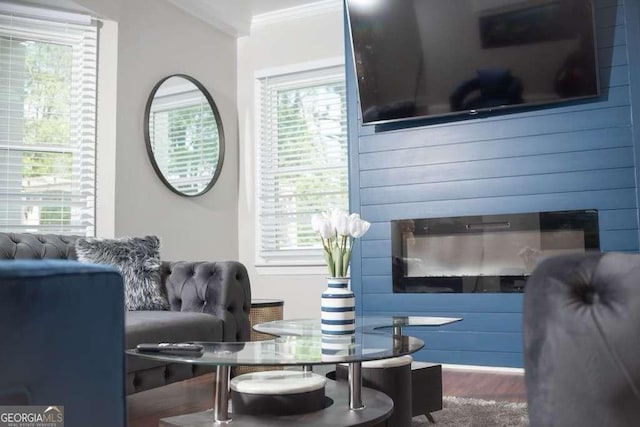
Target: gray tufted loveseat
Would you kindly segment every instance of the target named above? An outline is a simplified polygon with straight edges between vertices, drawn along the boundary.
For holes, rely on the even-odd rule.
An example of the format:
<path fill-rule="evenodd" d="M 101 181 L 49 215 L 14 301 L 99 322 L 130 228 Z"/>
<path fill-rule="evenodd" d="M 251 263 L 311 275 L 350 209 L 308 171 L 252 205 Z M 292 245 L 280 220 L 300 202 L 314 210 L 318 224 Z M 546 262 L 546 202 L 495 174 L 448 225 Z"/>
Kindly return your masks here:
<path fill-rule="evenodd" d="M 170 311 L 131 311 L 125 313 L 126 348 L 133 348 L 138 344 L 144 342 L 219 341 L 248 341 L 250 337 L 249 313 L 251 301 L 250 283 L 246 269 L 241 263 L 233 261 L 217 262 L 165 262 L 161 263 L 161 280 L 170 304 Z M 76 236 L 0 233 L 0 259 L 76 259 L 75 244 Z M 127 356 L 127 394 L 145 390 L 194 377 L 212 371 L 208 368 L 182 364 L 165 364 L 136 357 Z"/>

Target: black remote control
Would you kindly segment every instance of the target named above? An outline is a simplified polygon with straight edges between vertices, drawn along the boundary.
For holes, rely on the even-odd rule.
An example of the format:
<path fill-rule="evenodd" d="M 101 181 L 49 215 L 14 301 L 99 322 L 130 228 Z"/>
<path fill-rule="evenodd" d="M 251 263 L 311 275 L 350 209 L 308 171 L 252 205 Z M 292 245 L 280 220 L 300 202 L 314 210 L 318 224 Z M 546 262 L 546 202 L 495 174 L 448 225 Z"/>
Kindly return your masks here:
<path fill-rule="evenodd" d="M 200 354 L 204 348 L 201 344 L 185 343 L 143 343 L 136 346 L 139 351 L 149 352 L 153 352 L 170 354 L 181 355 L 187 355 Z"/>

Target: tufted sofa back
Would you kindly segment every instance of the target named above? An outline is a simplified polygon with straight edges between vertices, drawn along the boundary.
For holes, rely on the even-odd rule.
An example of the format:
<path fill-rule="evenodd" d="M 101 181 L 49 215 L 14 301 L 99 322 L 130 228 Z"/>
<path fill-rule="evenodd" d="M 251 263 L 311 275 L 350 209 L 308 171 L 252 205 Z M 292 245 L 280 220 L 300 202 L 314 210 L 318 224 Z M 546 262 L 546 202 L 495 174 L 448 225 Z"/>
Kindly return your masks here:
<path fill-rule="evenodd" d="M 161 282 L 167 293 L 171 311 L 198 312 L 212 314 L 223 320 L 223 341 L 248 341 L 250 337 L 249 313 L 251 302 L 251 294 L 249 276 L 243 264 L 234 261 L 214 262 L 170 262 L 164 261 L 161 265 Z M 65 236 L 49 234 L 9 233 L 0 233 L 0 259 L 63 259 L 76 260 L 75 241 L 81 236 Z"/>
<path fill-rule="evenodd" d="M 20 233 L 0 233 L 0 259 L 63 259 L 76 260 L 75 242 L 80 236 L 69 236 Z"/>

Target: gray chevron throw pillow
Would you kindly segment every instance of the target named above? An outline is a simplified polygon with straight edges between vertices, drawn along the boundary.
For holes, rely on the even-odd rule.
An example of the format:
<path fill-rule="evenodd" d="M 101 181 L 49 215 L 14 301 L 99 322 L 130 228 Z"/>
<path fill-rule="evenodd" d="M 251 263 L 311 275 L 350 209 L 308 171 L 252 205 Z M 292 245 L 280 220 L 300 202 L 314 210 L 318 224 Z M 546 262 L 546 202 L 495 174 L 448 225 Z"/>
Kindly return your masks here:
<path fill-rule="evenodd" d="M 160 242 L 158 236 L 147 236 L 140 238 L 136 237 L 116 239 L 78 239 L 75 244 L 79 262 L 85 262 L 110 265 L 117 268 L 122 274 L 125 287 L 125 306 L 127 310 L 169 310 L 169 305 L 161 285 L 160 268 Z"/>

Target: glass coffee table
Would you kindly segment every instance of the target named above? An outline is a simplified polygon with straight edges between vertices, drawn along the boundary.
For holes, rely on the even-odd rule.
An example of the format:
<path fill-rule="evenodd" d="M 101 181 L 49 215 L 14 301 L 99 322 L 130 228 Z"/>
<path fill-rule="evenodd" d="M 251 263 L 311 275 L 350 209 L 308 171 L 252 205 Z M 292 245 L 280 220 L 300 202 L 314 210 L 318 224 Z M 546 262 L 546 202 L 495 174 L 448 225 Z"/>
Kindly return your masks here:
<path fill-rule="evenodd" d="M 214 408 L 209 411 L 163 419 L 159 426 L 206 426 L 227 424 L 241 426 L 275 426 L 298 425 L 321 426 L 351 426 L 370 425 L 383 420 L 391 413 L 393 402 L 384 393 L 361 387 L 360 369 L 354 369 L 347 386 L 339 382 L 328 381 L 325 393 L 333 403 L 322 410 L 307 414 L 287 416 L 253 416 L 242 414 L 230 415 L 228 410 L 229 388 L 229 368 L 240 365 L 310 366 L 327 364 L 346 363 L 359 368 L 361 362 L 384 359 L 415 353 L 425 345 L 421 340 L 411 337 L 372 333 L 358 332 L 346 338 L 341 337 L 336 348 L 336 340 L 331 340 L 331 354 L 323 353 L 323 346 L 327 348 L 326 337 L 314 334 L 295 336 L 289 335 L 276 337 L 272 340 L 237 343 L 218 343 L 198 342 L 204 346 L 204 352 L 197 356 L 151 353 L 129 350 L 128 354 L 165 362 L 216 366 Z"/>
<path fill-rule="evenodd" d="M 391 318 L 366 318 L 360 320 L 355 334 L 337 337 L 319 334 L 320 321 L 315 319 L 270 322 L 254 326 L 257 331 L 274 335 L 273 340 L 233 343 L 198 342 L 204 346 L 204 351 L 198 355 L 180 355 L 142 352 L 128 349 L 128 354 L 164 362 L 216 366 L 214 405 L 213 410 L 162 419 L 160 427 L 211 427 L 211 425 L 260 426 L 359 426 L 373 425 L 387 418 L 393 409 L 393 401 L 383 393 L 362 386 L 361 362 L 386 359 L 411 354 L 424 347 L 424 342 L 414 337 L 385 333 L 379 328 L 385 326 L 395 328 L 413 325 L 413 322 L 388 323 Z M 258 366 L 266 365 L 283 366 L 300 366 L 307 369 L 313 365 L 344 363 L 349 364 L 349 378 L 347 384 L 329 380 L 325 391 L 329 405 L 322 410 L 306 414 L 286 416 L 255 416 L 243 414 L 230 415 L 228 406 L 230 367 L 241 365 Z M 441 318 L 439 322 L 430 326 L 444 325 L 460 319 Z"/>

